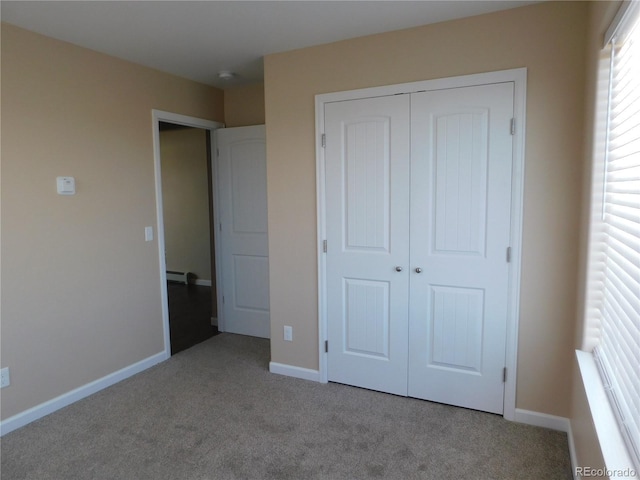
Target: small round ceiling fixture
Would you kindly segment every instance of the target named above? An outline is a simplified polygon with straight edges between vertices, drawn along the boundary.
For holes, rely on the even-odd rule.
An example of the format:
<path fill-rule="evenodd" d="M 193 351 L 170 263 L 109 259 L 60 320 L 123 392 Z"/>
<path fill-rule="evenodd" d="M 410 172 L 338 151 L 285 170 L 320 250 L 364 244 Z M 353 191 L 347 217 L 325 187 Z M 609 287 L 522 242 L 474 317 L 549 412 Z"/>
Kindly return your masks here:
<path fill-rule="evenodd" d="M 228 71 L 219 71 L 217 75 L 220 80 L 228 81 L 233 79 L 237 76 L 235 73 Z"/>

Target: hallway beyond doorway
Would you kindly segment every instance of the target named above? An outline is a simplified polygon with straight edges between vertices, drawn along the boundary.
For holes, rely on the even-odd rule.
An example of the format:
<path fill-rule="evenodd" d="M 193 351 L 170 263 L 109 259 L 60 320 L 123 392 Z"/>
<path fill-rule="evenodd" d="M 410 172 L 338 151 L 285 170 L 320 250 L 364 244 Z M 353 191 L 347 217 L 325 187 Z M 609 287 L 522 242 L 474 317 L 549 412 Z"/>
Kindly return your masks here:
<path fill-rule="evenodd" d="M 169 321 L 172 355 L 191 347 L 219 333 L 217 327 L 211 325 L 211 288 L 207 286 L 201 286 L 193 284 L 187 285 L 169 282 L 167 283 L 169 314 Z"/>

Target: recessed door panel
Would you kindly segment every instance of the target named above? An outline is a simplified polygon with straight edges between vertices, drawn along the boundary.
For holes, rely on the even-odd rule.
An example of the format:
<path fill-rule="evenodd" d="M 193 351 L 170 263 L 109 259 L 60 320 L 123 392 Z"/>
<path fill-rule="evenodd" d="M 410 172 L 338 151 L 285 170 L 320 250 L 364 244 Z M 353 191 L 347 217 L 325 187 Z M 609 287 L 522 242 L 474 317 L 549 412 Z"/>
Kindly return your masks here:
<path fill-rule="evenodd" d="M 266 199 L 266 175 L 265 146 L 264 142 L 253 139 L 248 139 L 229 145 L 228 155 L 234 160 L 230 163 L 232 187 L 231 193 L 232 199 L 232 226 L 234 233 L 267 233 L 267 207 L 266 202 L 257 202 L 256 199 Z"/>
<path fill-rule="evenodd" d="M 488 109 L 467 109 L 467 111 L 439 114 L 433 118 L 431 124 L 435 130 L 431 135 L 435 142 L 433 146 L 434 156 L 434 216 L 433 220 L 434 250 L 442 254 L 448 253 L 478 255 L 484 255 L 486 220 L 487 188 L 488 136 Z"/>
<path fill-rule="evenodd" d="M 236 309 L 242 309 L 257 312 L 269 312 L 269 302 L 268 289 L 263 287 L 269 283 L 268 258 L 263 256 L 245 255 L 233 255 L 233 271 L 234 287 L 232 300 Z"/>
<path fill-rule="evenodd" d="M 484 314 L 484 291 L 480 289 L 474 289 L 444 286 L 431 286 L 431 300 L 429 334 L 429 366 L 439 367 L 468 372 L 480 372 L 482 359 L 482 338 Z"/>
<path fill-rule="evenodd" d="M 345 248 L 350 250 L 365 249 L 373 251 L 388 251 L 389 243 L 389 214 L 390 202 L 389 191 L 390 153 L 389 145 L 390 137 L 390 117 L 363 119 L 345 123 L 343 135 L 345 140 L 344 149 L 345 171 L 343 176 L 345 197 Z"/>
<path fill-rule="evenodd" d="M 346 353 L 358 355 L 369 355 L 381 358 L 388 358 L 389 352 L 389 282 L 371 281 L 356 279 L 344 279 L 344 330 L 343 337 L 345 341 L 343 348 Z"/>

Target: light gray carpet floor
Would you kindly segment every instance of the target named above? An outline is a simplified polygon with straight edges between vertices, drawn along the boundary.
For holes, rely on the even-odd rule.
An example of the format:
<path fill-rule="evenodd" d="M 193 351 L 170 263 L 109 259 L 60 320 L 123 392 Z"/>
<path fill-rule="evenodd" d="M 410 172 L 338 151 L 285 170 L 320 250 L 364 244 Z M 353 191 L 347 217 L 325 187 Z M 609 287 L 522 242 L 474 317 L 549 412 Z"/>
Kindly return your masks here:
<path fill-rule="evenodd" d="M 493 479 L 571 479 L 567 439 L 564 433 L 508 422 L 499 416 L 335 384 L 322 384 L 268 373 L 269 341 L 222 333 L 150 369 L 4 436 L 1 440 L 1 480 L 144 479 L 198 480 L 227 479 Z"/>

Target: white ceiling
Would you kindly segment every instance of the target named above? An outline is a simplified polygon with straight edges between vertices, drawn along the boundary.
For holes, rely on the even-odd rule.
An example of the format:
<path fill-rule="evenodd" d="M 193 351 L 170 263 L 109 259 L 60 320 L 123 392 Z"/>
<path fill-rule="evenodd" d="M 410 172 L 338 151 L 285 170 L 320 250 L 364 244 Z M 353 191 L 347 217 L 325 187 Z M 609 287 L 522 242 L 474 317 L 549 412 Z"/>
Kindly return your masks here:
<path fill-rule="evenodd" d="M 112 1 L 1 1 L 2 21 L 55 38 L 200 82 L 224 88 L 234 85 L 263 81 L 262 59 L 264 55 L 367 35 L 497 11 L 529 4 L 535 1 L 518 0 L 462 1 L 457 0 L 435 1 L 371 1 L 367 0 L 345 1 Z M 216 77 L 219 71 L 231 71 L 239 75 L 235 80 L 225 82 Z"/>

